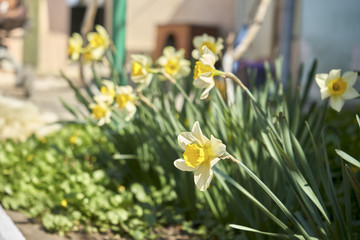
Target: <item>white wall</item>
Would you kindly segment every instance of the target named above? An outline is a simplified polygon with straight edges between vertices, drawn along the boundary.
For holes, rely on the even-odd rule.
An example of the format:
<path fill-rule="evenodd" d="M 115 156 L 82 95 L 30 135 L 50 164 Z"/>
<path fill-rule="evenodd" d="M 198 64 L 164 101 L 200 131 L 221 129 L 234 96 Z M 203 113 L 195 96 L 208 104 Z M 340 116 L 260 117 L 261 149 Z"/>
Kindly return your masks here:
<path fill-rule="evenodd" d="M 157 26 L 170 23 L 188 23 L 210 25 L 218 27 L 222 34 L 226 34 L 234 28 L 234 0 L 165 0 L 127 0 L 126 39 L 126 48 L 128 52 L 139 52 L 152 53 L 155 47 L 157 34 Z"/>
<path fill-rule="evenodd" d="M 302 17 L 300 46 L 301 60 L 307 62 L 315 57 L 319 60 L 318 72 L 328 72 L 332 69 L 336 69 L 340 68 L 344 71 L 353 70 L 360 70 L 360 0 L 320 0 L 312 1 L 302 1 Z"/>

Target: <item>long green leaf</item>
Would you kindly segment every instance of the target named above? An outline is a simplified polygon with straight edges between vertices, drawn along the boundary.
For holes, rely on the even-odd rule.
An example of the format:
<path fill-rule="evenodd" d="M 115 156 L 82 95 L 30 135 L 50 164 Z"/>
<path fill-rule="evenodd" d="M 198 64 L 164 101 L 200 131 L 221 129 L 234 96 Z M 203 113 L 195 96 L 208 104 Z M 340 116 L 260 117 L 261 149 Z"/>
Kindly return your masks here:
<path fill-rule="evenodd" d="M 335 149 L 335 152 L 343 159 L 355 166 L 359 168 L 360 168 L 360 162 L 351 156 L 344 152 L 338 149 Z"/>
<path fill-rule="evenodd" d="M 250 193 L 238 183 L 227 175 L 220 171 L 218 168 L 214 167 L 215 173 L 217 177 L 221 177 L 223 178 L 231 184 L 242 193 L 252 202 L 264 213 L 271 219 L 280 227 L 284 230 L 290 233 L 292 233 L 292 232 L 286 224 L 285 224 L 273 214 L 259 201 Z"/>
<path fill-rule="evenodd" d="M 245 226 L 234 224 L 233 224 L 228 225 L 232 228 L 233 228 L 245 231 L 252 232 L 269 236 L 284 239 L 295 239 L 304 240 L 305 238 L 303 236 L 295 234 L 293 235 L 283 234 L 267 232 L 262 231 L 251 228 Z M 318 240 L 320 239 L 313 237 L 308 238 L 311 240 Z"/>
<path fill-rule="evenodd" d="M 360 206 L 360 184 L 355 175 L 351 172 L 350 168 L 346 165 L 345 164 L 345 169 L 348 176 L 351 184 L 356 195 L 357 200 Z"/>
<path fill-rule="evenodd" d="M 284 213 L 293 223 L 304 236 L 306 239 L 310 239 L 310 237 L 308 234 L 298 221 L 293 215 L 287 208 L 278 198 L 266 185 L 266 184 L 261 181 L 255 174 L 240 161 L 239 164 L 240 167 L 261 187 L 268 195 L 278 206 Z"/>
<path fill-rule="evenodd" d="M 326 142 L 325 133 L 328 128 L 329 127 L 324 127 L 321 134 L 322 142 L 322 146 L 324 154 L 327 177 L 327 187 L 329 188 L 330 192 L 329 199 L 331 203 L 331 205 L 334 211 L 335 217 L 340 226 L 339 227 L 342 239 L 348 239 L 348 238 L 345 225 L 344 217 L 342 213 L 338 198 L 337 197 L 335 189 L 333 182 L 333 177 L 330 170 L 330 166 L 326 148 Z"/>

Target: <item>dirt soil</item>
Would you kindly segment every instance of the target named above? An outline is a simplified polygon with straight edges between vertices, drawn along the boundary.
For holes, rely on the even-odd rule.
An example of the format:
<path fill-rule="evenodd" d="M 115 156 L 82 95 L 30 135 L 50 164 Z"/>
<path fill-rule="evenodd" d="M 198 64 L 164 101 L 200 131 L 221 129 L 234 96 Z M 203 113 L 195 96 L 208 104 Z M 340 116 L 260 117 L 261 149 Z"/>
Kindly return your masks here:
<path fill-rule="evenodd" d="M 27 240 L 116 240 L 128 240 L 132 238 L 128 237 L 115 238 L 113 234 L 111 233 L 106 234 L 94 233 L 74 232 L 70 233 L 63 237 L 53 233 L 46 232 L 42 225 L 34 220 L 27 217 L 23 214 L 16 211 L 6 210 L 6 212 Z M 156 239 L 171 240 L 183 240 L 196 239 L 190 236 L 181 230 L 181 226 L 171 226 L 166 228 L 158 228 L 153 230 L 155 234 L 160 236 Z"/>

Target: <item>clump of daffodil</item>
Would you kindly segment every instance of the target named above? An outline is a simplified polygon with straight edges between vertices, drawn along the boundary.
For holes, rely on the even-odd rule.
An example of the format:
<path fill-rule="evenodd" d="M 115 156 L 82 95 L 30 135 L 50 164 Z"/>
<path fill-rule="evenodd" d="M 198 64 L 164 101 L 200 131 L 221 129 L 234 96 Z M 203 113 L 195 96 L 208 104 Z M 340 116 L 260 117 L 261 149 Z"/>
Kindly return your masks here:
<path fill-rule="evenodd" d="M 115 87 L 113 82 L 109 80 L 103 80 L 102 82 L 103 86 L 100 89 L 100 94 L 96 95 L 93 99 L 97 102 L 104 102 L 104 103 L 109 105 L 113 103 L 115 96 Z"/>
<path fill-rule="evenodd" d="M 163 49 L 163 54 L 157 61 L 157 62 L 161 67 L 164 71 L 172 77 L 176 79 L 182 78 L 188 76 L 190 72 L 190 61 L 185 59 L 184 60 L 185 50 L 180 48 L 177 52 L 175 48 L 171 46 L 168 46 Z"/>
<path fill-rule="evenodd" d="M 92 59 L 95 60 L 100 60 L 108 48 L 110 44 L 110 38 L 105 28 L 100 25 L 95 25 L 96 32 L 91 32 L 87 34 L 88 45 L 91 52 Z"/>
<path fill-rule="evenodd" d="M 178 137 L 178 143 L 184 151 L 182 159 L 177 159 L 174 163 L 175 167 L 183 171 L 194 171 L 194 181 L 196 186 L 199 190 L 204 191 L 208 188 L 212 179 L 213 175 L 212 167 L 225 155 L 226 151 L 226 146 L 218 139 L 211 135 L 210 141 L 206 136 L 205 137 L 202 133 L 199 123 L 195 122 L 191 132 L 182 132 Z"/>
<path fill-rule="evenodd" d="M 153 77 L 152 63 L 152 59 L 148 56 L 139 54 L 133 54 L 135 55 L 131 55 L 131 79 L 136 85 L 137 83 L 136 90 L 136 91 L 140 92 L 150 84 Z"/>
<path fill-rule="evenodd" d="M 136 97 L 134 93 L 133 89 L 131 86 L 127 85 L 128 86 L 118 86 L 116 87 L 116 91 L 115 100 L 117 105 L 120 112 L 126 115 L 125 120 L 125 121 L 129 121 L 133 117 L 136 112 L 136 107 L 135 103 Z"/>
<path fill-rule="evenodd" d="M 351 71 L 346 72 L 341 76 L 341 69 L 334 69 L 336 70 L 331 70 L 329 74 L 316 74 L 315 78 L 316 82 L 320 88 L 321 98 L 323 99 L 330 98 L 330 106 L 335 110 L 339 112 L 344 105 L 344 101 L 355 98 L 359 96 L 359 94 L 353 87 L 356 81 L 358 76 L 356 72 L 349 72 Z"/>
<path fill-rule="evenodd" d="M 76 61 L 79 59 L 80 55 L 83 51 L 82 44 L 83 46 L 83 40 L 80 34 L 77 33 L 73 33 L 72 37 L 70 38 L 68 43 L 68 47 L 67 51 L 68 55 L 72 61 Z"/>
<path fill-rule="evenodd" d="M 89 106 L 89 107 L 92 111 L 92 117 L 97 121 L 97 125 L 100 126 L 104 125 L 106 123 L 110 123 L 110 118 L 112 113 L 111 109 L 109 105 L 105 103 L 100 101 L 100 102 L 91 103 Z"/>
<path fill-rule="evenodd" d="M 204 35 L 194 37 L 193 42 L 194 48 L 195 48 L 192 52 L 192 57 L 196 59 L 198 59 L 204 54 L 203 50 L 203 46 L 206 46 L 210 51 L 214 53 L 216 60 L 218 59 L 218 56 L 221 52 L 224 47 L 222 38 L 218 38 L 217 40 L 212 36 L 206 35 L 208 34 L 202 34 Z"/>
<path fill-rule="evenodd" d="M 202 94 L 201 93 L 200 99 L 204 99 L 208 97 L 210 91 L 215 85 L 214 76 L 220 76 L 224 74 L 224 73 L 216 69 L 214 65 L 216 61 L 215 54 L 211 51 L 205 46 L 203 46 L 202 50 L 204 54 L 201 57 L 195 64 L 193 77 L 194 81 L 193 83 L 195 87 L 199 88 L 203 88 L 205 89 Z"/>

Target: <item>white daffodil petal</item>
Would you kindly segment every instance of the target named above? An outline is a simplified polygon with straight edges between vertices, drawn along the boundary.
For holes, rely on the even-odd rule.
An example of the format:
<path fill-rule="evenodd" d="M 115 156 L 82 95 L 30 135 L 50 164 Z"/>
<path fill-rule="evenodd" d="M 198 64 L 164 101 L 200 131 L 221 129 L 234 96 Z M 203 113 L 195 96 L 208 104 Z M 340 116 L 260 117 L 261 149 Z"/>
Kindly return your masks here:
<path fill-rule="evenodd" d="M 354 98 L 359 97 L 359 94 L 353 87 L 349 86 L 342 96 L 345 100 L 349 100 Z"/>
<path fill-rule="evenodd" d="M 106 94 L 101 94 L 101 93 L 99 94 L 95 96 L 94 95 L 94 100 L 98 103 L 107 104 L 111 104 L 113 101 L 114 100 L 113 97 Z"/>
<path fill-rule="evenodd" d="M 347 71 L 349 72 L 345 72 L 342 77 L 344 80 L 345 81 L 347 82 L 348 86 L 353 86 L 355 83 L 357 79 L 358 75 L 356 72 Z"/>
<path fill-rule="evenodd" d="M 341 75 L 341 70 L 339 69 L 334 69 L 330 71 L 327 81 L 329 81 L 339 78 Z"/>
<path fill-rule="evenodd" d="M 178 139 L 178 143 L 183 150 L 185 150 L 187 145 L 190 144 L 196 140 L 192 133 L 190 132 L 183 132 L 179 134 Z"/>
<path fill-rule="evenodd" d="M 106 50 L 106 49 L 102 47 L 99 47 L 91 50 L 92 57 L 96 60 L 100 60 L 104 54 Z"/>
<path fill-rule="evenodd" d="M 215 84 L 213 81 L 203 92 L 200 96 L 200 99 L 206 99 L 208 96 L 210 91 L 215 85 Z"/>
<path fill-rule="evenodd" d="M 203 64 L 207 65 L 212 66 L 214 65 L 216 61 L 216 57 L 213 52 L 211 52 L 205 45 L 203 48 L 204 53 L 201 57 L 200 60 Z"/>
<path fill-rule="evenodd" d="M 174 55 L 176 51 L 174 47 L 170 46 L 168 46 L 164 48 L 163 51 L 163 55 L 166 56 L 170 56 Z"/>
<path fill-rule="evenodd" d="M 212 82 L 214 82 L 213 78 L 211 77 L 206 77 L 202 76 L 200 77 L 195 79 L 193 83 L 194 86 L 198 88 L 206 88 L 210 86 L 211 86 Z"/>
<path fill-rule="evenodd" d="M 199 164 L 198 170 L 197 168 L 194 172 L 194 181 L 197 188 L 201 191 L 205 191 L 209 187 L 213 176 L 213 172 L 210 167 L 210 165 L 209 163 L 205 163 L 200 165 Z"/>
<path fill-rule="evenodd" d="M 194 168 L 190 167 L 186 164 L 184 159 L 178 159 L 174 161 L 174 166 L 177 168 L 182 171 L 193 171 L 198 168 Z"/>
<path fill-rule="evenodd" d="M 212 150 L 212 154 L 215 156 L 220 156 L 224 155 L 226 151 L 226 147 L 222 142 L 222 141 L 216 138 L 212 135 L 211 134 L 210 142 L 210 146 Z"/>
<path fill-rule="evenodd" d="M 125 108 L 127 112 L 127 116 L 125 117 L 125 121 L 130 121 L 135 114 L 136 112 L 136 107 L 132 102 L 128 102 L 125 106 Z"/>
<path fill-rule="evenodd" d="M 208 42 L 213 43 L 215 42 L 215 38 L 212 36 L 206 35 L 208 34 L 202 34 L 204 35 L 194 37 L 193 42 L 194 47 L 196 48 L 200 48 L 200 47 L 204 42 Z"/>
<path fill-rule="evenodd" d="M 211 168 L 221 159 L 219 158 L 214 158 L 214 159 L 210 161 L 210 164 Z"/>
<path fill-rule="evenodd" d="M 101 120 L 100 118 L 97 124 L 97 126 L 101 126 L 105 124 L 106 120 L 105 122 L 105 118 L 101 118 Z"/>
<path fill-rule="evenodd" d="M 192 54 L 191 54 L 194 59 L 199 59 L 201 56 L 201 54 L 199 50 L 198 49 L 194 49 L 192 52 Z"/>
<path fill-rule="evenodd" d="M 323 74 L 316 74 L 315 76 L 315 80 L 317 84 L 320 88 L 324 88 L 325 86 L 325 82 L 328 77 L 328 74 L 327 74 L 321 73 Z"/>
<path fill-rule="evenodd" d="M 162 56 L 158 58 L 156 62 L 160 65 L 163 65 L 161 66 L 166 65 L 167 61 L 168 61 L 167 57 L 163 56 Z"/>
<path fill-rule="evenodd" d="M 338 112 L 340 112 L 341 109 L 344 104 L 344 99 L 340 96 L 332 96 L 330 99 L 330 106 L 335 110 Z"/>
<path fill-rule="evenodd" d="M 197 139 L 200 140 L 200 144 L 203 145 L 207 140 L 208 142 L 208 138 L 204 136 L 201 129 L 198 121 L 196 121 L 193 126 L 191 134 Z"/>
<path fill-rule="evenodd" d="M 323 88 L 323 90 L 322 88 L 320 92 L 321 94 L 321 99 L 323 100 L 330 96 L 330 92 L 329 92 L 328 88 Z"/>

